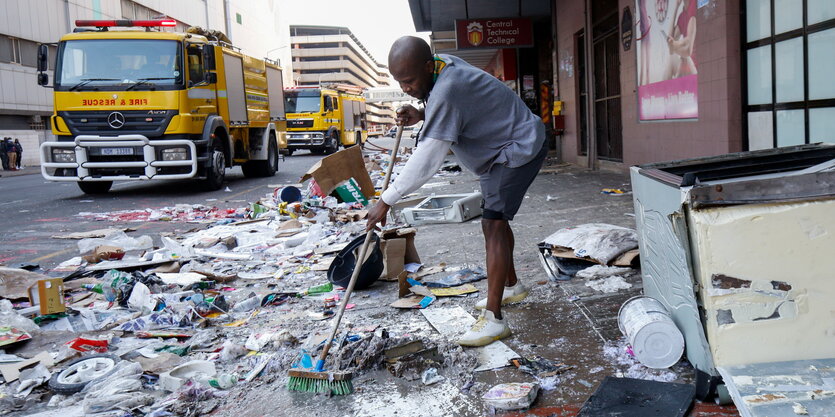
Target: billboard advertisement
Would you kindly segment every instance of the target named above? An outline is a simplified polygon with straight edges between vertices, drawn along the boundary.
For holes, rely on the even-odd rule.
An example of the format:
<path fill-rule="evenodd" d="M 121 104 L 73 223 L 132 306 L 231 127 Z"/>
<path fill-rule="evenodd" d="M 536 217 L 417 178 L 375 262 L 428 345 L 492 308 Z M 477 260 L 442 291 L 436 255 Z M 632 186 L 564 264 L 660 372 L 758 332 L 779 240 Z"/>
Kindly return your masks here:
<path fill-rule="evenodd" d="M 640 121 L 687 119 L 698 119 L 698 62 L 695 48 L 697 0 L 636 0 L 635 21 L 638 97 L 638 113 Z"/>

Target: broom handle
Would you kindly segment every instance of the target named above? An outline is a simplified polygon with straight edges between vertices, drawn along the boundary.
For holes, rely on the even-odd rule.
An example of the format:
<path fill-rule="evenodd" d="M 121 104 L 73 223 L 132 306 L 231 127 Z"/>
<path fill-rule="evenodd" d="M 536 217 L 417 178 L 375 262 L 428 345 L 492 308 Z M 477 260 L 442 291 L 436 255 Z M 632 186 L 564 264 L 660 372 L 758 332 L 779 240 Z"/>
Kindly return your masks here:
<path fill-rule="evenodd" d="M 363 263 L 365 259 L 370 242 L 374 233 L 373 229 L 367 232 L 363 245 L 361 247 L 350 281 L 340 305 L 328 339 L 316 365 L 315 371 L 320 372 L 324 370 L 324 363 L 332 343 L 335 337 L 344 312 L 353 290 Z M 385 191 L 388 187 L 393 168 L 401 140 L 403 130 L 403 126 L 398 126 L 396 133 L 395 143 L 391 153 L 390 161 L 386 171 L 382 190 Z"/>

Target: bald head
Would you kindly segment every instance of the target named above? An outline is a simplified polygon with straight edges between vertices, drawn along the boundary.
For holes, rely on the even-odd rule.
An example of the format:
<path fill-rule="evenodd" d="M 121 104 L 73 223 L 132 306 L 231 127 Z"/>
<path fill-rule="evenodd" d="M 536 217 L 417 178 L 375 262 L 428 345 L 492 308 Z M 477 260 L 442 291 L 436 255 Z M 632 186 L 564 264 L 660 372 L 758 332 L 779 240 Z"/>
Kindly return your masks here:
<path fill-rule="evenodd" d="M 390 50 L 388 57 L 389 70 L 393 78 L 397 81 L 404 92 L 418 99 L 426 99 L 432 86 L 432 77 L 434 69 L 434 58 L 430 46 L 421 38 L 410 36 L 405 36 L 396 40 Z"/>
<path fill-rule="evenodd" d="M 388 58 L 389 65 L 393 65 L 401 62 L 413 65 L 422 63 L 433 58 L 430 46 L 423 39 L 412 36 L 404 36 L 395 41 L 390 50 Z"/>

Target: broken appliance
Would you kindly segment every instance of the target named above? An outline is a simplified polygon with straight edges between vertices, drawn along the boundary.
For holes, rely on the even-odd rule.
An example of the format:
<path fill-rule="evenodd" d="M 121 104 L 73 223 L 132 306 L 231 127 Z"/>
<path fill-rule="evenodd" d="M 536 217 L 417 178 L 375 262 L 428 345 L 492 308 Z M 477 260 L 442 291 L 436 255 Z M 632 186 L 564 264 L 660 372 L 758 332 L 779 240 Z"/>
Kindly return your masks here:
<path fill-rule="evenodd" d="M 635 166 L 630 169 L 639 237 L 644 294 L 662 302 L 685 337 L 687 358 L 697 370 L 697 397 L 706 398 L 726 388 L 743 416 L 794 416 L 798 406 L 812 415 L 825 415 L 835 409 L 835 312 L 832 301 L 835 297 L 835 259 L 832 255 L 835 238 L 835 145 L 815 144 Z"/>

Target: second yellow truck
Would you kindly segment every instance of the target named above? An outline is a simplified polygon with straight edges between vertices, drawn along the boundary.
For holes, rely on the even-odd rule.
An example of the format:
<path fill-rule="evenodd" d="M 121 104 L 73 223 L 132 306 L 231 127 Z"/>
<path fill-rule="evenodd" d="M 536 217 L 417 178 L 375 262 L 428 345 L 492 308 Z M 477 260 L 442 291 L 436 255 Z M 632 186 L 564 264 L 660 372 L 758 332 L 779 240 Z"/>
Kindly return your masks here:
<path fill-rule="evenodd" d="M 287 122 L 286 140 L 287 144 L 286 153 L 290 156 L 295 150 L 306 149 L 316 153 L 329 154 L 337 151 L 340 145 L 348 147 L 358 144 L 364 144 L 368 136 L 366 116 L 366 105 L 361 88 L 343 84 L 323 84 L 317 87 L 298 87 L 286 89 L 284 93 Z"/>

